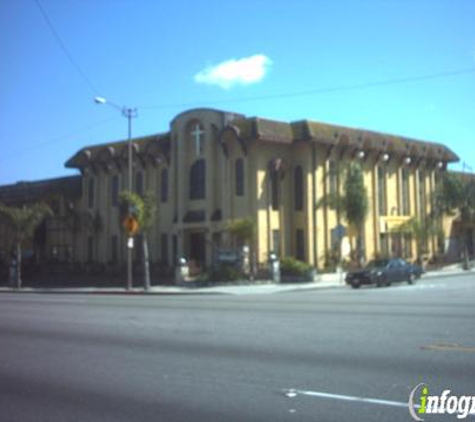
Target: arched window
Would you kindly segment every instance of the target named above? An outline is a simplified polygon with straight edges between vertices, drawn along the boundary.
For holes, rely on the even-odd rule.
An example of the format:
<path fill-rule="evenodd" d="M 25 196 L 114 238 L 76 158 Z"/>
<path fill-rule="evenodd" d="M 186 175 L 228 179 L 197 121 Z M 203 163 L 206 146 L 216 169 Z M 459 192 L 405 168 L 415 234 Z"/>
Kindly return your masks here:
<path fill-rule="evenodd" d="M 161 202 L 163 203 L 167 202 L 168 198 L 168 171 L 165 167 L 161 172 L 161 179 L 160 192 Z"/>
<path fill-rule="evenodd" d="M 111 202 L 112 206 L 117 206 L 119 201 L 119 176 L 117 175 L 113 175 L 111 181 Z"/>
<path fill-rule="evenodd" d="M 118 253 L 119 249 L 118 236 L 116 235 L 112 235 L 111 238 L 111 262 L 113 263 L 117 263 L 118 259 Z"/>
<path fill-rule="evenodd" d="M 408 168 L 403 168 L 402 171 L 402 214 L 407 216 L 410 215 L 411 211 L 410 204 L 410 184 L 409 179 L 410 175 L 409 170 Z"/>
<path fill-rule="evenodd" d="M 189 196 L 190 200 L 197 200 L 205 198 L 205 188 L 206 184 L 205 179 L 205 174 L 206 168 L 204 159 L 199 159 L 191 166 L 189 174 Z"/>
<path fill-rule="evenodd" d="M 88 186 L 88 207 L 90 208 L 94 207 L 95 193 L 95 181 L 94 177 L 90 177 L 89 179 Z"/>
<path fill-rule="evenodd" d="M 336 162 L 334 161 L 330 161 L 329 164 L 329 182 L 330 188 L 329 186 L 330 194 L 335 196 L 338 192 L 338 167 Z"/>
<path fill-rule="evenodd" d="M 294 170 L 294 199 L 295 211 L 302 211 L 304 206 L 304 190 L 303 171 L 301 166 L 297 166 Z"/>
<path fill-rule="evenodd" d="M 304 230 L 302 229 L 296 229 L 295 236 L 295 257 L 296 259 L 301 261 L 305 261 L 305 237 Z"/>
<path fill-rule="evenodd" d="M 143 174 L 141 171 L 137 171 L 136 173 L 135 182 L 135 192 L 139 195 L 143 195 L 144 188 L 143 179 Z"/>
<path fill-rule="evenodd" d="M 387 196 L 386 192 L 387 182 L 387 175 L 386 168 L 382 166 L 378 166 L 377 175 L 378 173 L 378 196 L 379 210 L 379 214 L 383 216 L 387 214 L 387 209 L 386 200 Z"/>
<path fill-rule="evenodd" d="M 274 210 L 278 210 L 280 205 L 279 179 L 279 175 L 278 171 L 274 170 L 272 170 L 270 174 L 271 180 L 271 199 L 272 209 Z"/>
<path fill-rule="evenodd" d="M 243 160 L 242 158 L 238 158 L 235 163 L 235 190 L 236 196 L 243 196 L 244 194 L 244 165 Z"/>
<path fill-rule="evenodd" d="M 426 172 L 423 170 L 419 170 L 419 184 L 418 182 L 419 188 L 419 215 L 422 220 L 426 217 L 427 207 L 426 183 Z"/>

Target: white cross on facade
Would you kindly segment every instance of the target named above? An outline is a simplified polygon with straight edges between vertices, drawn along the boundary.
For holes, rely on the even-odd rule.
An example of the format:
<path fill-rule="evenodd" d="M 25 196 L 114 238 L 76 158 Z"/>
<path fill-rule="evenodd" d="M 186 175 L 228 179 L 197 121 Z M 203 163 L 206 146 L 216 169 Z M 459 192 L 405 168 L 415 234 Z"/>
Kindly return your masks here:
<path fill-rule="evenodd" d="M 193 130 L 192 130 L 191 134 L 193 138 L 195 143 L 195 147 L 196 155 L 198 156 L 202 153 L 202 148 L 203 136 L 205 132 L 201 128 L 200 124 L 196 123 Z"/>

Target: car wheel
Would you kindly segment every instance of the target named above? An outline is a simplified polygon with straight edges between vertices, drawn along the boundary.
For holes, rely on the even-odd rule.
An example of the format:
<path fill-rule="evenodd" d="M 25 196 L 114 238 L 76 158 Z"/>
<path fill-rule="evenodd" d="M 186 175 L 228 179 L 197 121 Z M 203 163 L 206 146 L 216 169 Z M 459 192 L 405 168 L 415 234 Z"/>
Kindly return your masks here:
<path fill-rule="evenodd" d="M 411 285 L 415 283 L 416 279 L 416 277 L 414 273 L 409 273 L 408 277 L 408 281 L 407 279 L 409 285 Z"/>
<path fill-rule="evenodd" d="M 358 282 L 352 282 L 351 284 L 352 288 L 356 289 L 360 287 L 360 283 Z"/>
<path fill-rule="evenodd" d="M 378 278 L 376 282 L 376 286 L 379 288 L 385 285 L 386 285 L 386 281 L 385 278 L 381 278 L 383 277 L 379 278 Z"/>

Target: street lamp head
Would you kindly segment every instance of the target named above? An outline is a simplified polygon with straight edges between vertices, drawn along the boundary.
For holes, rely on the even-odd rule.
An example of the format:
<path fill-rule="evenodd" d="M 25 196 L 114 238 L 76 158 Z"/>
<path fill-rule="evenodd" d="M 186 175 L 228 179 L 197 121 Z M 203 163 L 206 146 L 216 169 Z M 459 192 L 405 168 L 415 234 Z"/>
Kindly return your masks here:
<path fill-rule="evenodd" d="M 95 97 L 94 100 L 95 103 L 99 104 L 103 104 L 107 103 L 107 100 L 105 98 L 101 97 Z"/>

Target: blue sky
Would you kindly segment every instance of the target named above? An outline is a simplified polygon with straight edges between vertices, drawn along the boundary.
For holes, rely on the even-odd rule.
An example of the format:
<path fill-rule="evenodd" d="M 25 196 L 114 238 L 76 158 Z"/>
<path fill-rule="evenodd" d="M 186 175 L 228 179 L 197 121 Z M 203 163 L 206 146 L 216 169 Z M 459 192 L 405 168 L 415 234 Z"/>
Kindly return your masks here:
<path fill-rule="evenodd" d="M 336 1 L 300 0 L 185 1 L 117 0 L 0 0 L 0 114 L 0 184 L 75 174 L 64 168 L 64 162 L 83 146 L 126 138 L 128 124 L 116 109 L 93 103 L 94 96 L 100 95 L 122 106 L 137 107 L 139 116 L 133 123 L 133 134 L 137 136 L 167 131 L 172 118 L 186 109 L 203 106 L 285 121 L 308 119 L 402 135 L 446 144 L 475 171 L 475 25 L 475 0 L 437 0 Z M 65 53 L 41 12 L 38 1 L 70 57 Z M 404 83 L 391 82 L 407 78 L 416 80 Z M 424 77 L 457 72 L 441 77 Z M 462 170 L 461 163 L 453 169 Z"/>

